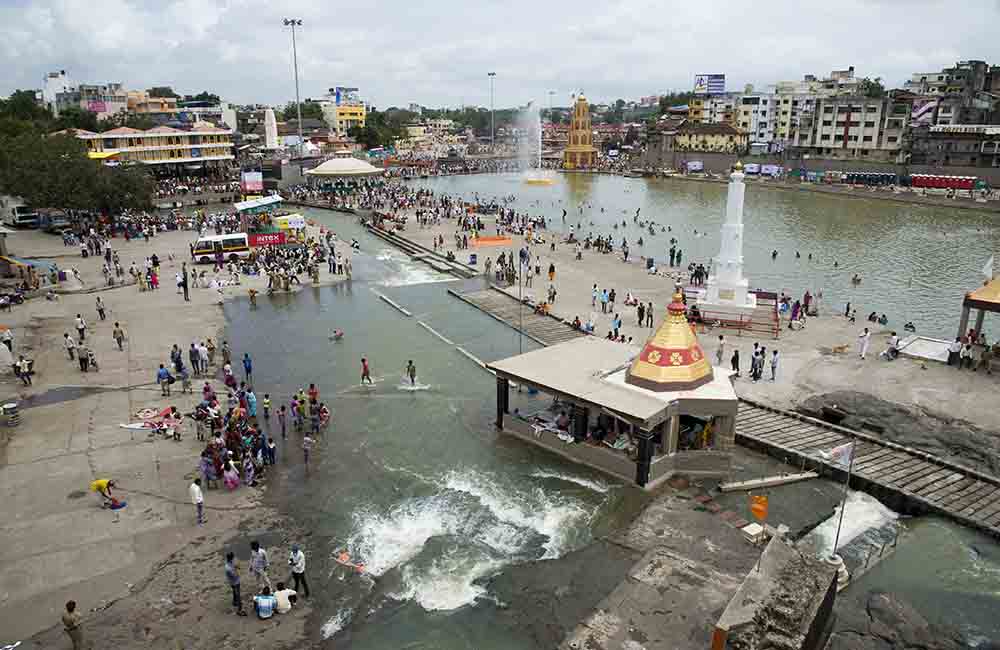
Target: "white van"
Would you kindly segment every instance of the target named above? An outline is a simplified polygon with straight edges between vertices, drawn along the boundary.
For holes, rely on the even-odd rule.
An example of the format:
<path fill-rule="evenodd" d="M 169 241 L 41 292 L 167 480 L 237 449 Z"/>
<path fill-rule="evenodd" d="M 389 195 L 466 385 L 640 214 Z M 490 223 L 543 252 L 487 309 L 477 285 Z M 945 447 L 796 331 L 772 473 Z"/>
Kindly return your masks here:
<path fill-rule="evenodd" d="M 232 233 L 230 234 L 207 236 L 198 239 L 194 246 L 194 258 L 197 263 L 213 263 L 216 259 L 217 253 L 221 253 L 224 261 L 232 261 L 249 257 L 250 251 L 247 233 Z"/>

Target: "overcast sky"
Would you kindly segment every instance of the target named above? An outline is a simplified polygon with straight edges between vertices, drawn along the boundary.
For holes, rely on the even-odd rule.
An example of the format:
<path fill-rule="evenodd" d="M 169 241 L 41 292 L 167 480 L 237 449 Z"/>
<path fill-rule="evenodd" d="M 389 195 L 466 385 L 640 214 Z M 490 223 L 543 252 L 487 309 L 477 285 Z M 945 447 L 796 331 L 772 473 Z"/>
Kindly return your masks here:
<path fill-rule="evenodd" d="M 563 0 L 372 0 L 360 3 L 308 0 L 279 2 L 258 0 L 0 0 L 0 96 L 19 88 L 39 88 L 45 72 L 66 69 L 75 83 L 123 82 L 131 90 L 166 84 L 185 94 L 208 89 L 235 103 L 282 103 L 294 97 L 290 36 L 281 19 L 292 15 L 305 21 L 297 37 L 302 98 L 320 96 L 333 85 L 358 86 L 363 97 L 382 107 L 416 102 L 428 106 L 489 105 L 488 71 L 496 71 L 496 106 L 521 105 L 532 99 L 547 105 L 549 90 L 555 91 L 555 105 L 566 105 L 572 92 L 583 89 L 591 100 L 632 99 L 673 89 L 689 89 L 696 73 L 726 73 L 729 90 L 793 79 L 854 65 L 859 76 L 881 76 L 889 86 L 898 85 L 912 72 L 937 70 L 960 59 L 981 59 L 1000 65 L 1000 0 L 881 0 L 726 2 L 719 0 L 632 0 L 567 2 Z"/>

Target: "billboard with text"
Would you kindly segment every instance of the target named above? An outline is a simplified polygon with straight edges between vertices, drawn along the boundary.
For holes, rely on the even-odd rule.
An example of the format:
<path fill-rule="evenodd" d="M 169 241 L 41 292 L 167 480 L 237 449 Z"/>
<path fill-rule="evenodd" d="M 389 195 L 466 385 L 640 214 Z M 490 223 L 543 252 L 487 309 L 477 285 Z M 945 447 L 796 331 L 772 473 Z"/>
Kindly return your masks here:
<path fill-rule="evenodd" d="M 725 93 L 725 74 L 700 74 L 695 76 L 694 87 L 693 92 L 697 95 L 713 95 Z"/>

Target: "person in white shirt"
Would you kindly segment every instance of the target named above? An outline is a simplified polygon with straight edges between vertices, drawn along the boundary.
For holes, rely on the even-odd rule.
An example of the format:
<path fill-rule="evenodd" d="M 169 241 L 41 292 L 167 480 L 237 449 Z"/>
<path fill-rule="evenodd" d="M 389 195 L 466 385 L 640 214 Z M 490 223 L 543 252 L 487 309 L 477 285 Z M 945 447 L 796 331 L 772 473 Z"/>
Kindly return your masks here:
<path fill-rule="evenodd" d="M 861 359 L 864 359 L 867 353 L 870 342 L 870 333 L 868 328 L 864 328 L 863 332 L 858 336 L 858 343 L 859 355 Z"/>
<path fill-rule="evenodd" d="M 67 351 L 70 361 L 75 359 L 74 353 L 77 346 L 76 343 L 68 333 L 64 333 L 64 345 Z"/>
<path fill-rule="evenodd" d="M 197 520 L 197 524 L 200 525 L 204 523 L 203 506 L 204 501 L 200 478 L 195 478 L 189 487 L 189 494 L 192 504 L 196 506 Z"/>
<path fill-rule="evenodd" d="M 276 610 L 278 614 L 284 614 L 289 612 L 297 600 L 297 592 L 291 589 L 287 588 L 283 582 L 276 583 L 276 590 L 274 594 L 277 602 Z"/>
<path fill-rule="evenodd" d="M 955 341 L 950 344 L 948 348 L 948 356 L 947 365 L 958 365 L 960 360 L 960 353 L 962 349 L 961 337 L 956 337 Z"/>
<path fill-rule="evenodd" d="M 3 344 L 7 346 L 10 352 L 12 352 L 12 343 L 13 337 L 12 330 L 8 328 L 8 329 L 3 330 L 2 334 L 0 334 L 0 340 Z"/>
<path fill-rule="evenodd" d="M 77 314 L 75 320 L 75 327 L 78 332 L 79 337 L 78 338 L 81 343 L 85 341 L 86 329 L 86 323 L 81 314 Z"/>

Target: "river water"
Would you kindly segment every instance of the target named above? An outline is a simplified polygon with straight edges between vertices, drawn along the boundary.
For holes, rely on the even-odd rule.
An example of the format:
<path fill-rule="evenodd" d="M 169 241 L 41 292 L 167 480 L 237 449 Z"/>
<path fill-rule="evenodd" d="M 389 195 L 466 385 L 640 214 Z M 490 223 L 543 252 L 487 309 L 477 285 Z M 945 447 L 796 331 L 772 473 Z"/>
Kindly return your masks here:
<path fill-rule="evenodd" d="M 255 309 L 242 299 L 226 304 L 227 335 L 235 351 L 253 355 L 258 396 L 269 392 L 276 408 L 296 389 L 315 382 L 334 412 L 332 424 L 317 447 L 309 474 L 301 464 L 300 435 L 294 432 L 278 446 L 285 472 L 271 493 L 311 534 L 304 543 L 317 616 L 310 633 L 340 647 L 349 642 L 351 647 L 530 648 L 535 644 L 499 617 L 500 605 L 482 582 L 511 564 L 558 557 L 631 519 L 646 499 L 639 491 L 520 443 L 497 435 L 491 423 L 495 414 L 495 379 L 454 348 L 457 344 L 486 362 L 519 352 L 517 333 L 446 293 L 447 288 L 461 285 L 421 266 L 363 231 L 349 215 L 307 210 L 307 215 L 330 226 L 342 240 L 360 239 L 362 251 L 354 256 L 354 281 L 337 287 L 307 288 L 298 294 L 259 298 Z M 330 561 L 342 548 L 368 569 L 363 577 Z M 375 388 L 359 387 L 360 358 L 370 359 Z M 410 390 L 401 376 L 409 358 L 418 366 L 418 390 Z M 409 319 L 379 298 L 377 290 L 413 312 Z M 455 344 L 449 345 L 417 323 L 423 322 Z M 332 327 L 346 332 L 341 342 L 329 340 Z"/>
<path fill-rule="evenodd" d="M 805 290 L 822 291 L 828 311 L 842 310 L 850 300 L 862 318 L 872 311 L 888 314 L 891 326 L 899 327 L 911 320 L 923 335 L 947 337 L 955 335 L 963 294 L 982 284 L 981 270 L 991 254 L 1000 251 L 1000 232 L 996 213 L 922 206 L 881 200 L 867 200 L 808 192 L 765 189 L 749 182 L 746 193 L 744 246 L 745 270 L 752 286 L 801 296 Z M 667 179 L 634 179 L 611 175 L 565 174 L 552 186 L 524 185 L 519 174 L 440 177 L 411 181 L 436 192 L 486 200 L 514 195 L 517 209 L 550 218 L 551 228 L 561 232 L 580 224 L 577 233 L 611 234 L 618 245 L 624 235 L 633 247 L 633 255 L 653 256 L 662 264 L 672 236 L 677 238 L 685 260 L 706 263 L 718 253 L 720 228 L 725 216 L 726 184 Z M 631 221 L 638 208 L 642 219 L 672 228 L 670 232 L 651 236 Z M 863 276 L 860 286 L 851 285 L 855 272 Z M 560 218 L 564 207 L 569 213 L 565 227 Z M 634 247 L 640 235 L 645 239 L 643 248 Z M 771 251 L 780 253 L 772 261 Z"/>

